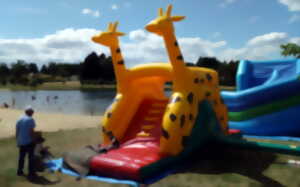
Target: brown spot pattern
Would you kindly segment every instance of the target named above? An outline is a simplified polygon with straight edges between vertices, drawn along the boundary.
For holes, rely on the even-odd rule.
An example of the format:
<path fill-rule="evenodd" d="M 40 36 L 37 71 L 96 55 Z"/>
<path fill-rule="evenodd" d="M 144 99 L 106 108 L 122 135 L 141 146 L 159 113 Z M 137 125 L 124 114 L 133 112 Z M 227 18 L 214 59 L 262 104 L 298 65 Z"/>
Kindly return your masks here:
<path fill-rule="evenodd" d="M 180 120 L 180 124 L 181 128 L 184 126 L 185 122 L 185 115 L 181 115 Z"/>
<path fill-rule="evenodd" d="M 169 116 L 171 121 L 174 122 L 176 119 L 176 115 L 174 114 L 170 114 L 170 116 Z"/>
<path fill-rule="evenodd" d="M 187 97 L 188 102 L 191 104 L 193 103 L 194 94 L 191 92 L 190 92 Z"/>
<path fill-rule="evenodd" d="M 125 63 L 123 62 L 125 61 L 122 60 L 118 61 L 119 66 L 120 65 L 123 65 Z"/>
<path fill-rule="evenodd" d="M 112 114 L 110 111 L 108 114 L 107 112 L 107 118 L 111 118 Z"/>
<path fill-rule="evenodd" d="M 206 75 L 207 80 L 210 81 L 212 80 L 212 76 L 208 73 Z"/>
<path fill-rule="evenodd" d="M 169 134 L 166 130 L 162 128 L 162 136 L 167 139 L 169 139 Z"/>
<path fill-rule="evenodd" d="M 175 102 L 177 102 L 181 101 L 181 99 L 178 95 L 175 100 Z"/>
<path fill-rule="evenodd" d="M 107 133 L 106 131 L 106 135 L 110 137 L 113 137 L 113 135 L 112 131 L 108 131 Z"/>
<path fill-rule="evenodd" d="M 177 55 L 177 60 L 179 60 L 183 61 L 183 57 L 184 56 L 180 55 L 178 57 Z"/>
<path fill-rule="evenodd" d="M 205 95 L 207 97 L 211 96 L 211 93 L 210 92 L 206 92 Z"/>
<path fill-rule="evenodd" d="M 175 103 L 181 101 L 181 99 L 178 95 L 177 97 L 173 97 L 170 102 L 171 103 Z"/>
<path fill-rule="evenodd" d="M 121 49 L 119 48 L 117 48 L 116 51 L 117 53 L 121 53 Z"/>
<path fill-rule="evenodd" d="M 194 83 L 197 83 L 195 84 L 199 83 L 199 79 L 197 78 L 195 78 L 194 81 Z"/>
<path fill-rule="evenodd" d="M 189 114 L 189 120 L 191 120 L 191 122 L 194 118 L 193 114 Z"/>
<path fill-rule="evenodd" d="M 179 42 L 175 41 L 174 44 L 177 48 L 178 47 L 178 43 Z"/>

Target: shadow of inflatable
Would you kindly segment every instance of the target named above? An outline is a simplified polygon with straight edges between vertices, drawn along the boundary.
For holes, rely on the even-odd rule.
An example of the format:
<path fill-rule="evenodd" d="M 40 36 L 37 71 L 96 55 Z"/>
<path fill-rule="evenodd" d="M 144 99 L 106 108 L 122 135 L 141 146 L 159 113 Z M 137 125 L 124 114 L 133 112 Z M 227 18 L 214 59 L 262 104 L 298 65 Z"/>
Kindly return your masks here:
<path fill-rule="evenodd" d="M 264 186 L 283 187 L 279 182 L 263 174 L 264 170 L 265 170 L 276 160 L 276 155 L 272 153 L 249 150 L 238 149 L 229 147 L 225 147 L 214 145 L 200 151 L 193 156 L 189 165 L 183 170 L 179 173 L 187 173 L 210 174 L 217 174 L 234 173 L 242 175 L 250 178 L 259 182 Z"/>

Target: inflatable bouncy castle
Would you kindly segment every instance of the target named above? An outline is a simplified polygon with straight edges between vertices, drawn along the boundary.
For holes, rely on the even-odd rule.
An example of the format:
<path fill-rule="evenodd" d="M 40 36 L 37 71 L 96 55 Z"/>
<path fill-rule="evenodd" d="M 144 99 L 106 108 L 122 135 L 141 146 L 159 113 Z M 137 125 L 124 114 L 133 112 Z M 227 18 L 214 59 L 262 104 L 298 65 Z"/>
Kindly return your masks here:
<path fill-rule="evenodd" d="M 171 160 L 168 156 L 175 156 L 183 152 L 188 148 L 188 144 L 193 129 L 198 118 L 198 114 L 207 110 L 207 108 L 211 108 L 212 112 L 210 116 L 214 115 L 216 125 L 214 128 L 219 129 L 218 133 L 227 134 L 227 110 L 220 96 L 217 73 L 210 69 L 191 67 L 186 66 L 178 43 L 176 39 L 173 26 L 173 22 L 183 20 L 184 16 L 171 16 L 171 7 L 170 5 L 165 13 L 160 8 L 158 17 L 148 24 L 145 28 L 149 31 L 163 37 L 170 60 L 170 64 L 164 63 L 151 63 L 138 66 L 130 69 L 126 68 L 118 41 L 118 37 L 124 34 L 117 31 L 117 23 L 109 24 L 108 30 L 92 38 L 94 42 L 110 47 L 117 81 L 117 94 L 114 101 L 107 110 L 104 116 L 102 131 L 103 141 L 104 144 L 110 144 L 110 137 L 114 136 L 121 144 L 120 148 L 109 151 L 107 154 L 102 154 L 91 159 L 91 170 L 98 172 L 105 171 L 106 175 L 117 177 L 129 178 L 137 180 L 156 174 L 154 169 Z M 172 94 L 170 98 L 166 97 L 164 90 L 166 82 L 172 82 Z"/>
<path fill-rule="evenodd" d="M 218 75 L 216 71 L 210 69 L 197 67 L 187 67 L 175 35 L 173 22 L 183 20 L 184 16 L 171 16 L 172 5 L 169 5 L 166 11 L 159 9 L 157 18 L 150 22 L 146 27 L 148 31 L 163 37 L 169 58 L 170 63 L 150 63 L 137 66 L 129 69 L 123 59 L 118 37 L 125 35 L 117 29 L 118 23 L 110 23 L 107 30 L 93 37 L 93 41 L 110 48 L 117 84 L 117 91 L 114 101 L 106 110 L 102 123 L 102 134 L 103 140 L 101 145 L 91 151 L 86 149 L 79 154 L 75 158 L 88 167 L 88 171 L 83 169 L 85 174 L 92 173 L 91 179 L 109 182 L 131 184 L 128 180 L 144 184 L 150 184 L 167 175 L 175 172 L 182 167 L 187 166 L 192 158 L 200 154 L 209 146 L 219 145 L 224 146 L 228 145 L 243 148 L 277 152 L 296 155 L 300 155 L 300 148 L 296 146 L 282 145 L 247 141 L 228 129 L 228 114 L 226 105 L 220 96 L 220 91 L 218 83 Z M 63 166 L 61 162 L 54 162 L 55 169 L 78 177 Z M 172 82 L 171 97 L 165 95 L 165 84 Z M 64 156 L 64 162 L 73 158 Z M 103 150 L 101 147 L 111 147 Z"/>

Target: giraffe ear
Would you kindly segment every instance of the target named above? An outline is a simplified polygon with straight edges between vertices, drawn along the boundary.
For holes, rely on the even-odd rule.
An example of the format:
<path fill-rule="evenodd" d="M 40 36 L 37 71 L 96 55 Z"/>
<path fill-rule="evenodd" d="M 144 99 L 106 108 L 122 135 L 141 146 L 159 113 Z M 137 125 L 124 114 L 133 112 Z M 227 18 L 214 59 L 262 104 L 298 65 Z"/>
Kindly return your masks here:
<path fill-rule="evenodd" d="M 117 29 L 117 27 L 119 23 L 117 20 L 116 22 L 112 24 L 112 32 L 115 32 Z"/>
<path fill-rule="evenodd" d="M 167 17 L 171 17 L 172 7 L 172 6 L 173 5 L 169 4 L 166 11 L 166 15 Z"/>
<path fill-rule="evenodd" d="M 108 26 L 108 30 L 107 28 L 108 31 L 112 31 L 113 24 L 110 22 Z"/>
<path fill-rule="evenodd" d="M 161 8 L 159 8 L 158 13 L 159 18 L 161 16 L 163 16 L 163 9 Z"/>
<path fill-rule="evenodd" d="M 183 20 L 185 17 L 186 16 L 173 16 L 172 15 L 171 20 L 175 22 Z"/>

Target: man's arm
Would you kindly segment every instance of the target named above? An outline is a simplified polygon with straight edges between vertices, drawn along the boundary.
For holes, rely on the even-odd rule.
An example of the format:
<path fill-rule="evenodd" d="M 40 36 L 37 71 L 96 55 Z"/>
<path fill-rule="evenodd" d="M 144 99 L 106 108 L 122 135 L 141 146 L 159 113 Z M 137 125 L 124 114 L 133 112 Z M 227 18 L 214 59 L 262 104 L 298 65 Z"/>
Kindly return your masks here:
<path fill-rule="evenodd" d="M 19 134 L 19 119 L 16 123 L 16 127 L 15 125 L 16 128 L 15 135 L 16 140 Z"/>
<path fill-rule="evenodd" d="M 35 139 L 35 130 L 36 129 L 32 128 L 30 130 L 30 136 L 33 138 L 31 139 Z"/>
<path fill-rule="evenodd" d="M 33 141 L 35 141 L 36 136 L 35 132 L 36 134 L 35 129 L 36 125 L 34 119 L 32 119 L 32 122 L 30 130 L 30 136 L 31 136 Z"/>
<path fill-rule="evenodd" d="M 16 140 L 17 139 L 19 131 L 17 126 L 16 128 L 15 135 Z"/>

